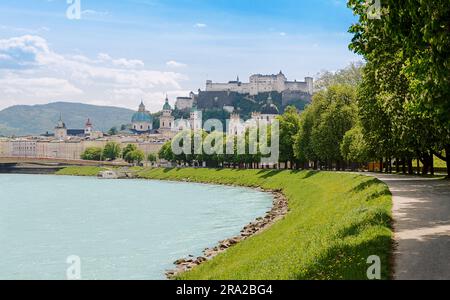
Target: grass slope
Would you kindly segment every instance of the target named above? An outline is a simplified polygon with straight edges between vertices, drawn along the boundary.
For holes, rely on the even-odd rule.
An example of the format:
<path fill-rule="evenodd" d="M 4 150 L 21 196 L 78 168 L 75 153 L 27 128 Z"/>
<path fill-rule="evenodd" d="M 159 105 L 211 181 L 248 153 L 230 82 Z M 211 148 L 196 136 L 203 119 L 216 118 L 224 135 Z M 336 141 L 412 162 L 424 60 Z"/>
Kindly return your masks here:
<path fill-rule="evenodd" d="M 286 218 L 266 231 L 243 242 L 195 269 L 180 276 L 180 279 L 300 279 L 367 279 L 367 258 L 372 255 L 378 255 L 382 262 L 382 277 L 388 280 L 390 273 L 390 259 L 392 235 L 391 226 L 391 195 L 386 185 L 376 179 L 352 174 L 304 171 L 300 172 L 282 171 L 238 170 L 178 169 L 169 170 L 152 169 L 139 172 L 141 178 L 153 179 L 182 180 L 210 183 L 229 184 L 282 190 L 289 200 L 290 211 Z"/>
<path fill-rule="evenodd" d="M 79 167 L 76 166 L 72 167 L 67 167 L 60 170 L 56 172 L 57 175 L 61 175 L 80 176 L 96 176 L 102 171 L 107 170 L 106 168 L 91 166 L 87 166 Z"/>
<path fill-rule="evenodd" d="M 177 169 L 149 169 L 135 168 L 139 177 L 147 179 L 178 180 L 218 184 L 232 184 L 251 187 L 262 187 L 266 189 L 281 190 L 288 197 L 290 212 L 286 217 L 261 234 L 252 237 L 229 249 L 212 260 L 188 272 L 181 275 L 179 279 L 231 279 L 235 280 L 306 279 L 367 279 L 367 258 L 372 255 L 378 255 L 382 260 L 382 279 L 390 279 L 390 259 L 392 244 L 391 218 L 392 198 L 387 186 L 377 179 L 353 174 L 305 171 L 245 170 Z M 59 172 L 60 175 L 96 175 L 100 169 L 89 167 L 70 167 Z"/>

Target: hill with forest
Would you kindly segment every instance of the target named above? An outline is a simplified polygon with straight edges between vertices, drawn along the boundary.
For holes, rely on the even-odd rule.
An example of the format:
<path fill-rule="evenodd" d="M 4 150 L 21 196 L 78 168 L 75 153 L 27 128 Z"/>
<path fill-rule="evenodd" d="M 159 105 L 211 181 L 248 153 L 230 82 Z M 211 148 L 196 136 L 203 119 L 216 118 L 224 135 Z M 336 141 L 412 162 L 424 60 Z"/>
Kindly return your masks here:
<path fill-rule="evenodd" d="M 21 105 L 13 106 L 0 111 L 0 136 L 12 136 L 37 135 L 49 132 L 53 132 L 55 126 L 61 115 L 63 120 L 68 128 L 84 128 L 85 123 L 88 118 L 93 122 L 95 130 L 100 130 L 106 132 L 113 127 L 119 128 L 124 124 L 129 124 L 134 111 L 129 109 L 114 107 L 90 105 L 78 103 L 60 102 L 56 102 L 43 105 L 31 105 L 33 106 Z"/>

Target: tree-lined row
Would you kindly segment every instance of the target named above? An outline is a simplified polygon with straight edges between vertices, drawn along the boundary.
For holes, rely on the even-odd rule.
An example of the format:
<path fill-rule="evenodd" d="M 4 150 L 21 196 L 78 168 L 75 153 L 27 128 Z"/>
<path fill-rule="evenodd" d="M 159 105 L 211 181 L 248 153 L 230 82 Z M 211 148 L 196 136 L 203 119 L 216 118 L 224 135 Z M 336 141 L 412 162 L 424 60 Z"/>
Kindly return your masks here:
<path fill-rule="evenodd" d="M 423 173 L 433 172 L 433 155 L 447 161 L 447 169 L 450 177 L 450 17 L 450 6 L 448 0 L 419 1 L 415 0 L 390 0 L 382 1 L 381 19 L 371 19 L 367 13 L 366 0 L 350 0 L 349 5 L 359 17 L 359 22 L 349 29 L 354 35 L 350 48 L 364 57 L 367 63 L 363 71 L 363 81 L 358 90 L 358 104 L 362 130 L 370 155 L 388 163 L 394 159 L 406 163 L 411 173 L 413 159 L 418 158 L 423 164 Z"/>
<path fill-rule="evenodd" d="M 270 125 L 267 129 L 268 140 L 263 143 L 255 139 L 254 143 L 250 132 L 248 129 L 242 137 L 226 135 L 225 133 L 218 131 L 210 133 L 203 131 L 196 131 L 198 132 L 188 131 L 181 132 L 171 141 L 165 143 L 159 152 L 158 157 L 178 165 L 192 166 L 223 167 L 235 167 L 252 169 L 261 167 L 262 159 L 269 155 L 264 155 L 262 149 L 269 147 L 271 142 L 270 138 L 271 132 Z M 190 151 L 181 151 L 180 155 L 173 152 L 174 145 L 183 147 L 185 142 L 189 142 Z M 241 147 L 245 151 L 238 151 Z M 197 149 L 196 150 L 196 145 L 200 145 Z M 255 152 L 250 150 L 255 148 Z"/>
<path fill-rule="evenodd" d="M 132 144 L 128 144 L 127 146 L 122 149 L 118 143 L 114 142 L 108 142 L 104 148 L 96 147 L 90 147 L 85 150 L 81 155 L 81 159 L 85 160 L 98 161 L 113 161 L 120 158 L 129 163 L 137 164 L 141 164 L 145 159 L 150 162 L 156 162 L 157 158 L 155 154 L 149 154 L 146 158 L 144 152 L 138 149 L 136 145 Z"/>

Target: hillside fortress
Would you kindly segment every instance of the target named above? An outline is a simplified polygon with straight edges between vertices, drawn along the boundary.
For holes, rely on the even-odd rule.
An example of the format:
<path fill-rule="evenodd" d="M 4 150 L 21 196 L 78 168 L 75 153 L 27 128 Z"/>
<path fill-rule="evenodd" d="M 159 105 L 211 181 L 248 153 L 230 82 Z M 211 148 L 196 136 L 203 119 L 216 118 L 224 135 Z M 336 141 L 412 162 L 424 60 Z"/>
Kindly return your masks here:
<path fill-rule="evenodd" d="M 282 93 L 285 92 L 302 92 L 311 95 L 313 94 L 313 78 L 309 77 L 306 77 L 304 82 L 294 81 L 288 81 L 288 80 L 281 70 L 277 75 L 267 75 L 257 74 L 250 76 L 248 84 L 241 82 L 238 76 L 236 81 L 230 81 L 227 83 L 213 83 L 210 79 L 206 83 L 206 92 L 234 92 L 242 94 L 257 95 L 261 93 L 274 92 Z"/>

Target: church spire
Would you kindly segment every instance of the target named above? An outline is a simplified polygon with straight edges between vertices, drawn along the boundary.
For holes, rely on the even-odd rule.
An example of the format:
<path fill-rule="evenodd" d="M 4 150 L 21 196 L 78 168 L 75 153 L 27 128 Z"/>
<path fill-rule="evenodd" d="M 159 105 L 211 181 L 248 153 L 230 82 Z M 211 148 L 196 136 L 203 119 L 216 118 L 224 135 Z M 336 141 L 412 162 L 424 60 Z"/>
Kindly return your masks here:
<path fill-rule="evenodd" d="M 169 111 L 170 110 L 171 112 L 172 108 L 169 103 L 168 94 L 166 94 L 165 103 L 163 107 L 163 110 Z"/>
<path fill-rule="evenodd" d="M 141 104 L 139 106 L 139 112 L 145 112 L 145 106 L 142 99 L 141 100 Z"/>

